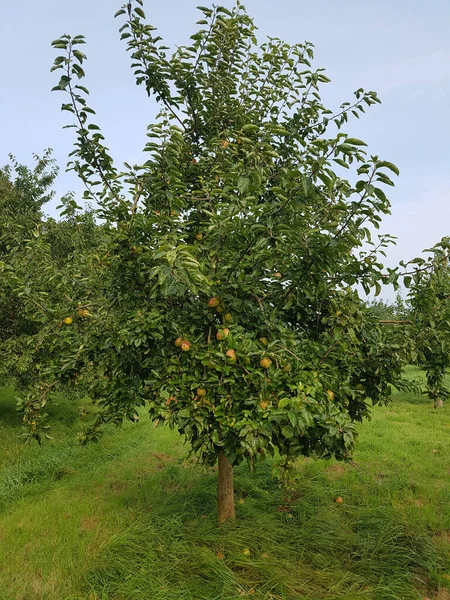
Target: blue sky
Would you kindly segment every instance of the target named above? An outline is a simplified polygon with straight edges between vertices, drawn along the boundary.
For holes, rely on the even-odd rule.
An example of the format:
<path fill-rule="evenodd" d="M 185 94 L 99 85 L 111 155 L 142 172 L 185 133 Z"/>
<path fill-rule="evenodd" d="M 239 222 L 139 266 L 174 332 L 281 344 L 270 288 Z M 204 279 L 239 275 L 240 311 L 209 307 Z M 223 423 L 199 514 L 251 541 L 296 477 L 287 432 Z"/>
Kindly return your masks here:
<path fill-rule="evenodd" d="M 404 0 L 369 2 L 365 0 L 276 0 L 248 0 L 245 4 L 259 27 L 260 42 L 266 35 L 282 38 L 291 43 L 307 40 L 315 44 L 316 66 L 325 67 L 333 82 L 324 89 L 324 99 L 332 107 L 352 98 L 352 92 L 359 87 L 377 90 L 383 104 L 373 107 L 360 121 L 352 122 L 347 132 L 368 142 L 370 152 L 397 164 L 402 172 L 394 191 L 389 189 L 393 215 L 385 220 L 382 230 L 398 237 L 397 247 L 389 252 L 387 264 L 392 265 L 403 259 L 412 258 L 450 232 L 450 2 L 446 0 Z M 84 34 L 88 43 L 84 49 L 88 56 L 86 85 L 91 90 L 91 104 L 97 111 L 97 121 L 117 162 L 136 160 L 144 143 L 146 126 L 155 119 L 155 105 L 145 97 L 144 90 L 135 86 L 124 44 L 119 41 L 118 27 L 122 24 L 112 16 L 122 3 L 109 0 L 24 0 L 18 2 L 2 0 L 0 10 L 0 164 L 5 164 L 10 151 L 22 162 L 30 164 L 32 154 L 51 146 L 62 171 L 56 184 L 59 196 L 69 190 L 82 191 L 74 175 L 63 172 L 73 141 L 73 132 L 61 128 L 67 121 L 67 113 L 59 112 L 63 96 L 49 91 L 58 78 L 49 72 L 55 54 L 49 43 L 63 33 Z M 207 0 L 146 0 L 145 5 L 148 20 L 158 27 L 168 46 L 185 43 L 195 30 L 196 4 L 209 5 Z M 224 6 L 233 6 L 233 0 L 222 0 Z"/>

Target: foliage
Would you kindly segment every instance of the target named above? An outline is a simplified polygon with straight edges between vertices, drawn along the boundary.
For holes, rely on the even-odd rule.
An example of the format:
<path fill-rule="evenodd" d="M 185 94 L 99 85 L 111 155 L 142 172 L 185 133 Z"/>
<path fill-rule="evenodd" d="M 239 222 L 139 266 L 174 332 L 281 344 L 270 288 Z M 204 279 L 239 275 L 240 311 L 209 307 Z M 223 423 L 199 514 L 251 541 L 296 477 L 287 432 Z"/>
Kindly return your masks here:
<path fill-rule="evenodd" d="M 56 387 L 56 382 L 45 378 L 45 374 L 60 368 L 60 356 L 65 351 L 74 351 L 70 342 L 54 334 L 62 326 L 68 302 L 74 304 L 71 296 L 74 290 L 84 289 L 87 266 L 85 259 L 93 260 L 90 252 L 98 245 L 102 229 L 96 224 L 92 210 L 78 213 L 76 204 L 70 194 L 64 197 L 61 204 L 63 219 L 59 221 L 44 217 L 41 208 L 53 195 L 51 187 L 58 170 L 47 152 L 42 159 L 37 159 L 37 165 L 33 171 L 11 159 L 14 167 L 7 166 L 1 171 L 0 262 L 0 373 L 3 379 L 14 380 L 16 387 L 25 393 L 21 406 L 28 408 L 26 419 L 31 428 L 31 436 L 40 440 L 39 424 L 45 427 L 45 413 L 40 413 L 47 401 L 47 397 Z M 89 281 L 89 288 L 83 297 L 94 296 L 93 281 Z M 74 374 L 64 374 L 61 378 L 69 383 Z"/>
<path fill-rule="evenodd" d="M 30 252 L 29 245 L 40 236 L 40 230 L 43 220 L 42 206 L 54 196 L 51 188 L 58 171 L 48 149 L 42 158 L 35 156 L 36 164 L 33 170 L 18 163 L 14 157 L 10 156 L 11 163 L 0 170 L 0 271 L 2 284 L 0 288 L 0 343 L 2 347 L 11 340 L 18 341 L 21 335 L 31 336 L 40 330 L 42 314 L 30 320 L 29 313 L 35 314 L 38 302 L 35 298 L 29 303 L 33 276 L 40 263 L 39 252 Z M 8 361 L 4 359 L 0 362 L 0 370 L 8 372 Z M 15 285 L 20 281 L 20 286 Z"/>
<path fill-rule="evenodd" d="M 373 314 L 380 320 L 390 320 L 394 321 L 399 320 L 408 320 L 410 316 L 408 308 L 400 293 L 397 293 L 395 302 L 391 304 L 385 300 L 381 299 L 374 299 L 370 302 L 368 302 L 368 306 Z"/>
<path fill-rule="evenodd" d="M 51 189 L 53 183 L 57 175 L 58 170 L 51 156 L 51 151 L 47 150 L 42 157 L 34 156 L 36 164 L 33 170 L 18 163 L 14 156 L 10 155 L 10 163 L 0 169 L 0 259 L 12 252 L 20 250 L 21 244 L 32 236 L 42 219 L 42 206 L 50 200 L 53 196 Z"/>
<path fill-rule="evenodd" d="M 126 5 L 116 14 L 127 19 L 121 30 L 131 56 L 136 80 L 162 107 L 155 124 L 148 126 L 147 163 L 134 167 L 126 164 L 124 173 L 116 169 L 97 125 L 89 120 L 94 111 L 87 105 L 87 89 L 79 83 L 84 76 L 83 36 L 63 36 L 52 44 L 65 52 L 55 60 L 53 69 L 63 71 L 56 90 L 69 94 L 63 109 L 74 115 L 77 138 L 70 165 L 87 185 L 86 198 L 95 199 L 105 226 L 105 250 L 97 276 L 101 282 L 103 299 L 89 323 L 62 332 L 78 349 L 65 356 L 50 377 L 76 371 L 104 409 L 97 423 L 135 419 L 135 406 L 146 405 L 157 424 L 167 423 L 185 435 L 203 461 L 213 464 L 222 450 L 232 464 L 261 460 L 277 451 L 290 458 L 301 455 L 349 457 L 356 435 L 353 423 L 369 415 L 369 405 L 386 401 L 400 373 L 399 357 L 385 346 L 378 324 L 352 287 L 356 284 L 379 292 L 383 283 L 396 281 L 396 270 L 383 271 L 378 252 L 392 241 L 387 235 L 372 243 L 369 227 L 377 227 L 390 205 L 381 185 L 393 185 L 387 172 L 399 173 L 395 165 L 366 154 L 365 143 L 341 131 L 350 114 L 359 117 L 366 107 L 379 102 L 375 92 L 356 91 L 353 103 L 345 102 L 335 114 L 320 102 L 319 88 L 329 81 L 322 69 L 312 69 L 313 50 L 310 43 L 292 45 L 271 38 L 258 47 L 253 22 L 238 1 L 232 12 L 222 7 L 202 8 L 201 28 L 186 46 L 180 46 L 170 58 L 153 26 L 145 24 L 141 0 Z M 339 175 L 345 169 L 354 172 L 348 181 Z"/>
<path fill-rule="evenodd" d="M 411 262 L 415 267 L 408 299 L 415 325 L 414 343 L 417 351 L 417 364 L 426 371 L 427 379 L 427 392 L 435 407 L 441 406 L 443 401 L 449 397 L 450 393 L 444 379 L 447 370 L 450 366 L 450 271 L 448 263 L 450 247 L 450 238 L 444 238 L 441 242 L 428 251 L 430 255 L 428 259 L 418 258 Z"/>

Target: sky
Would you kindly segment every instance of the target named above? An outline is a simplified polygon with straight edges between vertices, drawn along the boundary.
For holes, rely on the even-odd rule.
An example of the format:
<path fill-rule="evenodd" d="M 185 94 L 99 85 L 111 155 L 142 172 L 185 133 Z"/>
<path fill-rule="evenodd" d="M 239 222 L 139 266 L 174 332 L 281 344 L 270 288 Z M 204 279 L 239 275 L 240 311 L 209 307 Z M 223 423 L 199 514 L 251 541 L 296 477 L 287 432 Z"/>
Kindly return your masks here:
<path fill-rule="evenodd" d="M 389 250 L 385 265 L 392 266 L 416 256 L 450 233 L 450 0 L 338 0 L 248 0 L 244 3 L 259 28 L 258 37 L 261 42 L 266 36 L 279 37 L 290 43 L 309 41 L 315 45 L 315 66 L 325 67 L 332 82 L 324 88 L 323 97 L 330 109 L 353 97 L 352 92 L 360 87 L 378 92 L 382 104 L 372 108 L 358 121 L 352 121 L 345 131 L 368 142 L 370 153 L 397 164 L 401 172 L 394 189 L 388 189 L 393 214 L 383 221 L 382 232 L 397 236 L 397 245 Z M 112 17 L 122 3 L 109 0 L 0 0 L 0 164 L 5 165 L 11 152 L 23 163 L 32 165 L 32 155 L 50 147 L 61 170 L 56 183 L 57 196 L 47 211 L 54 216 L 59 197 L 71 189 L 81 196 L 82 187 L 73 173 L 65 173 L 65 166 L 74 141 L 72 129 L 62 130 L 70 114 L 59 111 L 64 95 L 49 91 L 57 83 L 58 74 L 49 71 L 57 52 L 49 44 L 63 33 L 86 35 L 87 43 L 83 49 L 87 56 L 85 85 L 91 90 L 91 105 L 97 112 L 96 122 L 100 125 L 116 163 L 137 161 L 141 155 L 147 125 L 155 120 L 156 107 L 142 89 L 135 85 L 124 43 L 119 41 L 118 28 L 122 23 Z M 195 22 L 201 17 L 196 8 L 197 4 L 210 5 L 208 0 L 146 0 L 144 6 L 149 23 L 156 25 L 168 46 L 183 45 L 196 30 Z M 230 8 L 234 0 L 222 0 L 221 4 Z M 395 295 L 390 291 L 383 294 L 389 300 Z"/>

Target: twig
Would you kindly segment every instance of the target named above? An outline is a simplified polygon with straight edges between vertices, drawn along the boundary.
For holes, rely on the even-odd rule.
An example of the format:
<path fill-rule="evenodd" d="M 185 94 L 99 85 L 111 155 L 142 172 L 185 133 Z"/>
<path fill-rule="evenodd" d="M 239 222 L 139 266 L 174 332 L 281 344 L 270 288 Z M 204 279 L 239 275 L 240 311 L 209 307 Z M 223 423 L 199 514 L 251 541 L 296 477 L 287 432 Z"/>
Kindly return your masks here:
<path fill-rule="evenodd" d="M 379 323 L 382 324 L 408 324 L 412 325 L 416 324 L 412 321 L 410 320 L 380 320 Z"/>

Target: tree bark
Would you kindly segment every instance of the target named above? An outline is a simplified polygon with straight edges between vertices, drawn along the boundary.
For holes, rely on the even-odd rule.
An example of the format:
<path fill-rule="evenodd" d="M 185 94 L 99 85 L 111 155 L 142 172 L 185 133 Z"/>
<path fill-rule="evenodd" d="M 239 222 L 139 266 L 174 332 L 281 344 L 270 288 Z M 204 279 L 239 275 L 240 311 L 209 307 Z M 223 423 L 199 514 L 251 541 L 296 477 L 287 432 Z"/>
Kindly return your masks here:
<path fill-rule="evenodd" d="M 226 521 L 235 519 L 234 493 L 233 480 L 233 467 L 228 461 L 223 452 L 218 454 L 218 491 L 217 495 L 218 505 L 218 519 L 219 523 L 223 523 Z"/>

